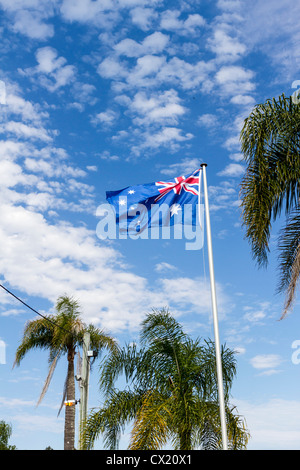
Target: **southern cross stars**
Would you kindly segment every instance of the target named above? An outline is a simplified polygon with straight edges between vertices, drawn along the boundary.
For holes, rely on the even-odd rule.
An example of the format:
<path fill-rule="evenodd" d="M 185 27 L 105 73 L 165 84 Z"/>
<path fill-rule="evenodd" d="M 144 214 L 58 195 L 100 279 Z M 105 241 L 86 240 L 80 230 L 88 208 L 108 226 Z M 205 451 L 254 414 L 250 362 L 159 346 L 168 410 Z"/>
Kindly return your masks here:
<path fill-rule="evenodd" d="M 181 208 L 179 204 L 174 204 L 170 207 L 171 217 L 175 214 L 178 215 L 178 211 L 182 209 Z"/>

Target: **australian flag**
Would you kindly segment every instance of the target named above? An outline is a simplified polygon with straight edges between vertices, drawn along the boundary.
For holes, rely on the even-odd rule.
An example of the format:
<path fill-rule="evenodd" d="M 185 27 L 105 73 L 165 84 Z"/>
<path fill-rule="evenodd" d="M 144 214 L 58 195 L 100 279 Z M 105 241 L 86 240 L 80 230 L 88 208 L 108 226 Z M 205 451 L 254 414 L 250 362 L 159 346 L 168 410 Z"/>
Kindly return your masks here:
<path fill-rule="evenodd" d="M 179 224 L 195 225 L 199 223 L 198 212 L 199 181 L 201 170 L 200 168 L 187 176 L 180 176 L 172 180 L 166 181 L 161 181 L 140 185 L 130 186 L 117 191 L 110 191 L 106 192 L 106 199 L 114 208 L 116 216 L 116 222 L 119 226 L 120 230 L 130 233 L 137 233 L 151 227 L 168 226 Z"/>

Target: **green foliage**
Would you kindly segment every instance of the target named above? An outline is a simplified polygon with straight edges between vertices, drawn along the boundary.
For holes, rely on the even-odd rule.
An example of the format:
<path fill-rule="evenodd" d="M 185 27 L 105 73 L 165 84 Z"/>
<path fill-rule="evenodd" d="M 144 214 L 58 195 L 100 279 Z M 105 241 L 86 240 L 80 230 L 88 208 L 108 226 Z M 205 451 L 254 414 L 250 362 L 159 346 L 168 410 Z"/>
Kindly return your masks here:
<path fill-rule="evenodd" d="M 2 420 L 0 422 L 0 450 L 16 450 L 16 446 L 9 445 L 8 442 L 10 438 L 12 433 L 12 429 L 11 425 Z"/>
<path fill-rule="evenodd" d="M 253 256 L 260 266 L 266 266 L 268 261 L 270 235 L 273 222 L 284 212 L 286 219 L 285 226 L 281 232 L 278 245 L 279 251 L 279 266 L 280 278 L 278 291 L 286 293 L 286 299 L 283 316 L 291 306 L 294 299 L 295 289 L 300 272 L 300 263 L 299 236 L 300 230 L 299 203 L 300 189 L 299 185 L 300 177 L 300 106 L 293 103 L 292 98 L 282 95 L 276 100 L 274 98 L 256 106 L 250 115 L 245 121 L 241 134 L 241 148 L 247 163 L 246 171 L 241 184 L 242 215 L 247 237 L 250 243 Z"/>
<path fill-rule="evenodd" d="M 107 397 L 102 408 L 91 412 L 85 427 L 83 439 L 86 449 L 92 449 L 96 438 L 103 434 L 105 447 L 112 449 L 116 449 L 122 431 L 126 425 L 133 422 L 131 437 L 129 448 L 146 450 L 159 449 L 170 442 L 175 449 L 189 450 L 197 447 L 212 449 L 221 447 L 221 435 L 217 385 L 214 342 L 208 340 L 201 343 L 199 339 L 194 341 L 184 332 L 181 326 L 166 310 L 150 312 L 142 323 L 141 334 L 141 349 L 134 345 L 128 345 L 109 357 L 101 366 L 100 387 Z M 245 448 L 248 440 L 248 434 L 243 420 L 228 403 L 230 389 L 236 373 L 236 363 L 233 352 L 223 346 L 221 353 L 223 366 L 227 421 L 229 425 L 229 435 L 230 447 L 234 449 Z M 115 388 L 116 381 L 124 375 L 128 387 L 121 391 Z"/>

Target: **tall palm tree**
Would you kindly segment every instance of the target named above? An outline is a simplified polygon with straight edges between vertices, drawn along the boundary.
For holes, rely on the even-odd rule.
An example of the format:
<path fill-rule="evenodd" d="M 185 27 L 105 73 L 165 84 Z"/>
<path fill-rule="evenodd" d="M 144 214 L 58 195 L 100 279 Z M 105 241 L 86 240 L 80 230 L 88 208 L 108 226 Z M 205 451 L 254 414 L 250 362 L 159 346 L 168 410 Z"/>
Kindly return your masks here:
<path fill-rule="evenodd" d="M 175 449 L 188 450 L 199 446 L 204 449 L 222 448 L 217 387 L 214 344 L 207 340 L 203 346 L 198 338 L 195 342 L 184 333 L 181 327 L 168 311 L 149 313 L 142 324 L 141 339 L 142 348 L 138 349 L 136 345 L 127 346 L 110 357 L 102 368 L 100 383 L 102 390 L 108 394 L 102 409 L 92 411 L 88 418 L 84 436 L 85 448 L 89 449 L 93 447 L 95 440 L 102 433 L 104 437 L 104 445 L 112 449 L 116 448 L 122 431 L 126 425 L 133 421 L 129 450 L 148 450 L 159 449 L 171 442 Z M 235 449 L 245 448 L 248 438 L 243 419 L 235 413 L 234 409 L 228 402 L 230 388 L 236 372 L 236 365 L 232 350 L 222 347 L 222 354 L 227 420 L 230 446 Z M 123 390 L 115 389 L 115 382 L 123 372 L 130 387 Z"/>
<path fill-rule="evenodd" d="M 278 292 L 286 294 L 282 318 L 292 305 L 300 272 L 300 207 L 299 203 L 300 189 L 300 105 L 295 103 L 292 97 L 286 97 L 282 94 L 278 99 L 274 98 L 256 106 L 245 121 L 241 134 L 241 148 L 247 163 L 246 171 L 241 183 L 241 201 L 243 224 L 246 228 L 246 236 L 250 243 L 253 256 L 260 266 L 266 266 L 268 262 L 269 244 L 272 224 L 284 212 L 286 218 L 278 240 L 280 274 Z"/>
<path fill-rule="evenodd" d="M 47 390 L 58 360 L 64 355 L 66 355 L 68 364 L 67 375 L 64 388 L 62 401 L 59 412 L 60 412 L 65 401 L 75 400 L 75 391 L 74 360 L 77 348 L 82 346 L 84 332 L 90 332 L 90 342 L 91 348 L 99 353 L 105 348 L 110 352 L 116 353 L 117 347 L 115 340 L 101 330 L 96 328 L 92 325 L 86 326 L 80 318 L 80 307 L 77 301 L 67 296 L 60 296 L 56 304 L 56 315 L 51 315 L 39 318 L 29 321 L 25 327 L 22 341 L 17 349 L 14 365 L 19 365 L 24 356 L 31 350 L 37 348 L 49 350 L 49 372 L 47 377 L 38 402 L 39 405 Z M 64 442 L 64 450 L 74 450 L 75 428 L 75 406 L 65 406 L 65 413 Z"/>

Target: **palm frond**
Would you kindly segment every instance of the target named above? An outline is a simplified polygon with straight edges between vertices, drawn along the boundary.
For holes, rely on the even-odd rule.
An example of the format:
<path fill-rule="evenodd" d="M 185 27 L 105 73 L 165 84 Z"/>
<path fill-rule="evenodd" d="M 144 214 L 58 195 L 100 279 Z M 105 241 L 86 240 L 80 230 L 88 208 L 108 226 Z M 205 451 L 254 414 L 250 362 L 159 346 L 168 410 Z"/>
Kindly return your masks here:
<path fill-rule="evenodd" d="M 128 345 L 121 349 L 118 348 L 112 351 L 112 352 L 100 365 L 100 378 L 99 382 L 101 391 L 108 392 L 112 389 L 113 385 L 120 375 L 124 372 L 126 380 L 130 380 L 136 372 L 136 367 L 139 362 L 139 356 L 140 354 L 137 350 L 136 345 Z"/>
<path fill-rule="evenodd" d="M 141 335 L 141 340 L 143 344 L 153 344 L 159 340 L 169 342 L 181 341 L 186 338 L 186 334 L 184 333 L 181 325 L 175 320 L 167 309 L 163 309 L 160 311 L 153 309 L 153 311 L 146 316 L 145 320 L 142 321 L 141 328 L 142 326 Z"/>
<path fill-rule="evenodd" d="M 45 395 L 47 391 L 53 375 L 55 368 L 57 364 L 57 360 L 59 359 L 61 352 L 59 351 L 55 356 L 53 360 L 50 365 L 49 371 L 46 379 L 41 393 L 38 401 L 36 406 L 38 406 L 41 402 Z"/>
<path fill-rule="evenodd" d="M 221 429 L 220 416 L 218 403 L 215 401 L 211 401 L 203 400 L 198 402 L 198 412 L 196 416 L 197 424 L 194 428 L 193 439 L 194 444 L 194 448 L 197 447 L 201 448 L 201 450 L 218 450 L 222 448 Z"/>
<path fill-rule="evenodd" d="M 241 134 L 241 148 L 248 166 L 241 183 L 241 192 L 240 190 L 243 224 L 246 228 L 246 237 L 250 242 L 253 256 L 257 261 L 259 265 L 267 265 L 270 233 L 272 221 L 279 215 L 284 206 L 287 214 L 297 202 L 300 194 L 299 185 L 300 171 L 299 124 L 300 112 L 299 107 L 294 104 L 291 99 L 282 95 L 277 99 L 269 100 L 265 103 L 258 105 L 245 121 Z"/>
<path fill-rule="evenodd" d="M 112 450 L 118 448 L 118 444 L 122 430 L 124 430 L 125 425 L 129 423 L 136 415 L 141 406 L 142 400 L 143 392 L 126 390 L 120 391 L 113 389 L 110 392 L 109 396 L 102 407 L 98 410 L 92 410 L 86 422 L 83 427 L 82 435 L 83 449 L 92 449 L 95 441 L 100 435 L 103 435 L 105 447 Z"/>
<path fill-rule="evenodd" d="M 280 282 L 278 288 L 279 293 L 285 292 L 286 295 L 284 309 L 281 318 L 284 318 L 294 301 L 296 288 L 298 284 L 300 272 L 300 207 L 298 206 L 290 215 L 287 219 L 286 226 L 281 230 L 278 244 L 279 254 Z"/>
<path fill-rule="evenodd" d="M 91 349 L 96 350 L 100 354 L 102 350 L 106 350 L 110 353 L 117 353 L 119 349 L 119 346 L 115 338 L 114 338 L 102 329 L 97 328 L 92 325 L 90 325 L 84 330 L 90 333 L 90 345 Z"/>
<path fill-rule="evenodd" d="M 105 431 L 105 423 L 104 410 L 100 409 L 96 411 L 92 409 L 87 420 L 83 427 L 81 438 L 81 450 L 90 450 L 93 448 L 95 440 L 99 437 L 101 433 Z"/>
<path fill-rule="evenodd" d="M 231 450 L 245 450 L 250 438 L 250 434 L 246 424 L 245 418 L 238 414 L 236 406 L 231 406 L 226 409 L 226 417 L 228 433 L 228 439 L 229 445 Z"/>
<path fill-rule="evenodd" d="M 59 410 L 58 411 L 57 416 L 59 416 L 62 409 L 64 405 L 64 403 L 67 397 L 67 393 L 68 379 L 68 375 L 67 373 L 65 380 L 63 389 L 62 398 L 62 399 Z"/>
<path fill-rule="evenodd" d="M 14 364 L 15 365 L 19 366 L 21 361 L 28 352 L 29 351 L 36 348 L 46 349 L 50 349 L 52 346 L 53 328 L 53 324 L 43 318 L 38 318 L 28 322 L 25 326 L 22 341 L 17 349 Z M 53 316 L 49 316 L 48 318 L 53 321 Z"/>
<path fill-rule="evenodd" d="M 142 405 L 136 417 L 131 434 L 131 438 L 129 446 L 129 450 L 150 450 L 161 449 L 167 442 L 169 431 L 168 421 L 170 421 L 170 413 L 168 403 L 171 399 L 163 396 L 156 390 L 151 390 L 146 393 L 143 399 Z"/>

